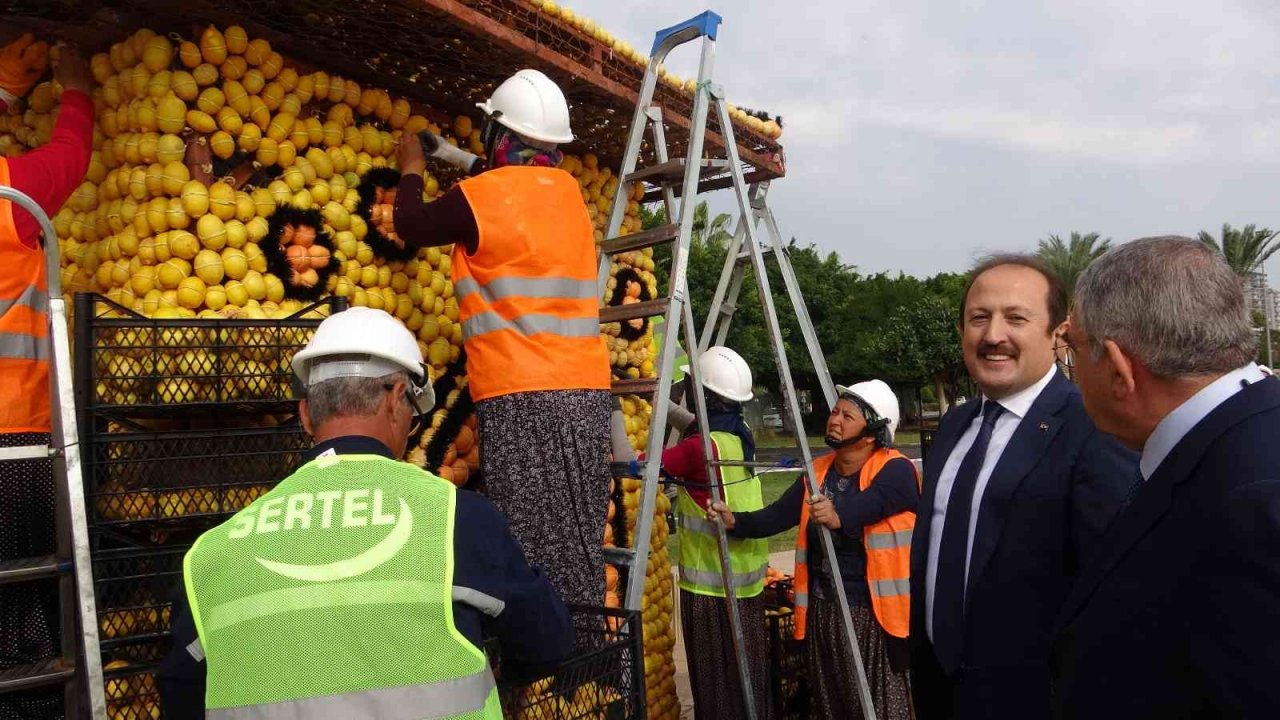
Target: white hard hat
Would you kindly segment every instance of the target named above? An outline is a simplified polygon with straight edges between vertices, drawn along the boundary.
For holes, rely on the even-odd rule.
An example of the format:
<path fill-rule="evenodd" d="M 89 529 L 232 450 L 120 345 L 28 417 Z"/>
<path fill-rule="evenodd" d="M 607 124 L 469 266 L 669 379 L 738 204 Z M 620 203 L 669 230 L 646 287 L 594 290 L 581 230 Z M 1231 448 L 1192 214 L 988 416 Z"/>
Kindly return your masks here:
<path fill-rule="evenodd" d="M 884 427 L 888 430 L 887 441 L 891 444 L 900 420 L 900 409 L 897 396 L 886 383 L 878 379 L 874 379 L 849 386 L 837 385 L 836 392 L 839 397 L 850 397 L 854 402 L 870 408 L 877 417 L 867 417 L 868 425 L 879 419 L 885 421 Z"/>
<path fill-rule="evenodd" d="M 546 143 L 560 144 L 572 142 L 574 138 L 570 127 L 569 110 L 565 97 L 559 87 L 542 72 L 532 69 L 522 69 L 499 85 L 487 101 L 476 105 L 493 120 L 527 138 Z"/>
<path fill-rule="evenodd" d="M 357 306 L 330 316 L 320 324 L 309 343 L 292 358 L 292 368 L 304 387 L 309 387 L 328 380 L 343 377 L 379 378 L 402 370 L 412 377 L 411 399 L 418 414 L 426 414 L 434 405 L 434 394 L 425 373 L 421 351 L 412 333 L 399 321 L 385 311 Z"/>
<path fill-rule="evenodd" d="M 723 346 L 713 346 L 699 356 L 699 371 L 702 383 L 705 388 L 729 400 L 740 402 L 751 400 L 753 396 L 751 371 L 745 360 L 735 351 Z M 689 365 L 682 365 L 680 369 L 686 373 L 690 372 Z"/>

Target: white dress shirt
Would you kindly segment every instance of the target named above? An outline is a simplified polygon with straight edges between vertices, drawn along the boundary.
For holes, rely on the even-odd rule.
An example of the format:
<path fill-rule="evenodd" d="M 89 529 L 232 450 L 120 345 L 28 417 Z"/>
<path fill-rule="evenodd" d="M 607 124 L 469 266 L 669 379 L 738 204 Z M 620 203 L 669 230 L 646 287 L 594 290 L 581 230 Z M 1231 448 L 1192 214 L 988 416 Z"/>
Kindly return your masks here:
<path fill-rule="evenodd" d="M 1013 434 L 1038 397 L 1057 372 L 1056 366 L 1051 366 L 1045 376 L 1031 386 L 997 401 L 1004 411 L 997 419 L 975 485 L 971 502 L 966 553 L 966 582 L 980 508 L 985 489 L 993 471 Z M 933 630 L 933 607 L 940 549 L 949 498 L 961 463 L 975 441 L 983 420 L 983 414 L 978 412 L 949 455 L 938 480 L 930 526 L 926 584 L 926 628 L 931 639 Z"/>
<path fill-rule="evenodd" d="M 1224 375 L 1203 388 L 1162 419 L 1144 445 L 1140 463 L 1140 469 L 1144 480 L 1149 479 L 1178 443 L 1202 420 L 1220 405 L 1228 400 L 1247 385 L 1265 379 L 1269 376 L 1255 363 L 1250 363 Z"/>

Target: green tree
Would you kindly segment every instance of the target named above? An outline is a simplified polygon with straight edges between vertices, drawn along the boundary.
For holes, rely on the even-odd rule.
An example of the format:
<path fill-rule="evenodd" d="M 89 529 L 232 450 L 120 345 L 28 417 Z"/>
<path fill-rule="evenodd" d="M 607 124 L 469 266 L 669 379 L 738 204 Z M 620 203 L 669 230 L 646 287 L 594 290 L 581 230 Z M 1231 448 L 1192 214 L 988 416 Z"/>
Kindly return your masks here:
<path fill-rule="evenodd" d="M 1073 231 L 1068 241 L 1064 242 L 1060 236 L 1051 234 L 1047 238 L 1039 241 L 1036 255 L 1049 266 L 1063 283 L 1066 289 L 1069 301 L 1071 300 L 1078 277 L 1095 260 L 1111 249 L 1111 239 L 1101 239 L 1098 233 L 1094 232 L 1083 235 Z"/>
<path fill-rule="evenodd" d="M 1222 254 L 1233 271 L 1242 278 L 1246 278 L 1252 273 L 1259 271 L 1262 266 L 1280 247 L 1276 239 L 1280 231 L 1274 231 L 1249 224 L 1240 229 L 1234 228 L 1228 223 L 1223 224 L 1220 241 L 1204 230 L 1199 233 L 1199 240 Z"/>
<path fill-rule="evenodd" d="M 941 410 L 945 412 L 948 406 L 948 399 L 956 396 L 959 384 L 966 374 L 958 333 L 957 319 L 959 314 L 958 303 L 935 294 L 923 294 L 914 300 L 899 307 L 888 319 L 883 330 L 876 338 L 875 347 L 880 356 L 894 367 L 892 379 L 914 385 L 931 384 L 940 403 Z"/>

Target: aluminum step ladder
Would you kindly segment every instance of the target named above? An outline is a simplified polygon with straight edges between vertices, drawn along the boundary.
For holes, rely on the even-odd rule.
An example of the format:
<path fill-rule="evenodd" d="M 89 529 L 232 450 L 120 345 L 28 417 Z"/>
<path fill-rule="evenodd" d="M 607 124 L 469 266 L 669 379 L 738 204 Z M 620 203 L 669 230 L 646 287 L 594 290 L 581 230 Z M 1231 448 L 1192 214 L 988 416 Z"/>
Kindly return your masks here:
<path fill-rule="evenodd" d="M 66 717 L 101 720 L 107 717 L 99 640 L 73 386 L 66 303 L 62 293 L 58 239 L 48 217 L 33 199 L 12 187 L 0 186 L 0 200 L 7 200 L 36 218 L 41 232 L 47 264 L 48 326 L 46 351 L 50 366 L 52 432 L 49 445 L 0 448 L 0 463 L 46 459 L 52 460 L 55 496 L 56 549 L 53 555 L 0 562 L 0 584 L 9 585 L 58 578 L 61 612 L 61 655 L 43 662 L 0 669 L 0 694 L 60 684 L 64 687 Z"/>
<path fill-rule="evenodd" d="M 835 391 L 794 274 L 765 201 L 769 183 L 746 184 L 723 90 L 711 81 L 720 16 L 710 11 L 657 33 L 633 118 L 605 239 L 601 244 L 599 287 L 603 297 L 613 255 L 673 242 L 669 296 L 642 302 L 602 308 L 601 323 L 662 315 L 665 323 L 657 378 L 616 381 L 613 394 L 650 394 L 653 399 L 645 457 L 634 470 L 626 462 L 614 472 L 641 472 L 642 488 L 633 549 L 607 548 L 606 561 L 628 568 L 623 604 L 627 609 L 640 611 L 650 548 L 650 534 L 660 481 L 660 461 L 663 448 L 677 337 L 683 331 L 689 359 L 688 388 L 691 392 L 709 478 L 717 477 L 716 466 L 738 464 L 714 461 L 698 359 L 714 339 L 723 343 L 748 267 L 756 280 L 789 418 L 811 495 L 818 493 L 811 456 L 766 270 L 766 254 L 778 260 L 789 298 L 803 329 L 804 338 L 829 405 L 836 403 Z M 739 221 L 701 339 L 697 337 L 688 296 L 687 271 L 698 192 L 715 188 L 733 188 L 740 214 Z M 685 158 L 669 158 L 661 108 L 652 104 L 660 67 L 674 47 L 701 39 L 701 53 Z M 732 583 L 727 538 L 723 526 L 716 522 L 722 578 L 746 717 L 755 719 L 753 685 L 747 665 L 742 624 Z M 654 186 L 674 223 L 618 237 L 627 202 L 630 184 L 639 181 Z M 875 713 L 838 566 L 832 562 L 832 572 L 857 673 L 864 718 L 874 720 Z M 726 158 L 702 158 L 708 117 L 713 105 L 725 146 Z M 651 133 L 655 164 L 637 168 L 646 129 Z M 825 556 L 835 557 L 830 531 L 820 528 Z M 723 501 L 720 484 L 711 481 L 708 488 L 712 501 Z M 759 241 L 757 225 L 762 220 L 770 233 L 767 245 Z"/>

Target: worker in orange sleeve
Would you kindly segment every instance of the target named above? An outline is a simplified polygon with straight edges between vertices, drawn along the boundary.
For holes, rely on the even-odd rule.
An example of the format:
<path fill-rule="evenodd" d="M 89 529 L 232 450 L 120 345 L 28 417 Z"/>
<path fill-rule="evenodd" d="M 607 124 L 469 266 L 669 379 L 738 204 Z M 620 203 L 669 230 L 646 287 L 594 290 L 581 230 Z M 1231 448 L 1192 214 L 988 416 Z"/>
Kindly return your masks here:
<path fill-rule="evenodd" d="M 0 201 L 0 378 L 0 447 L 47 445 L 50 440 L 50 408 L 46 260 L 36 219 L 10 201 Z M 54 78 L 63 88 L 61 104 L 50 142 L 21 156 L 0 159 L 0 185 L 13 187 L 33 198 L 48 215 L 54 215 L 84 178 L 92 151 L 93 124 L 92 79 L 87 63 L 73 48 L 62 48 L 54 67 Z M 51 463 L 47 460 L 0 463 L 0 562 L 53 554 L 55 550 L 54 493 Z M 10 667 L 42 662 L 57 655 L 58 600 L 56 580 L 43 585 L 0 585 L 0 674 Z M 24 96 L 46 72 L 49 52 L 47 44 L 25 35 L 0 50 L 0 112 Z M 0 695 L 0 717 L 62 718 L 62 690 L 58 687 Z"/>
<path fill-rule="evenodd" d="M 452 280 L 463 334 L 469 390 L 478 410 L 482 490 L 509 519 L 512 531 L 532 564 L 543 569 L 568 603 L 600 605 L 605 594 L 602 537 L 608 506 L 609 465 L 610 375 L 608 352 L 600 334 L 596 252 L 592 225 L 575 178 L 557 167 L 563 156 L 555 147 L 573 140 L 567 103 L 558 86 L 540 71 L 524 69 L 502 83 L 480 107 L 486 116 L 481 135 L 487 155 L 484 161 L 430 134 L 401 136 L 396 158 L 402 174 L 393 215 L 397 235 L 410 247 L 452 245 Z M 422 202 L 426 153 L 474 174 L 431 203 Z"/>

